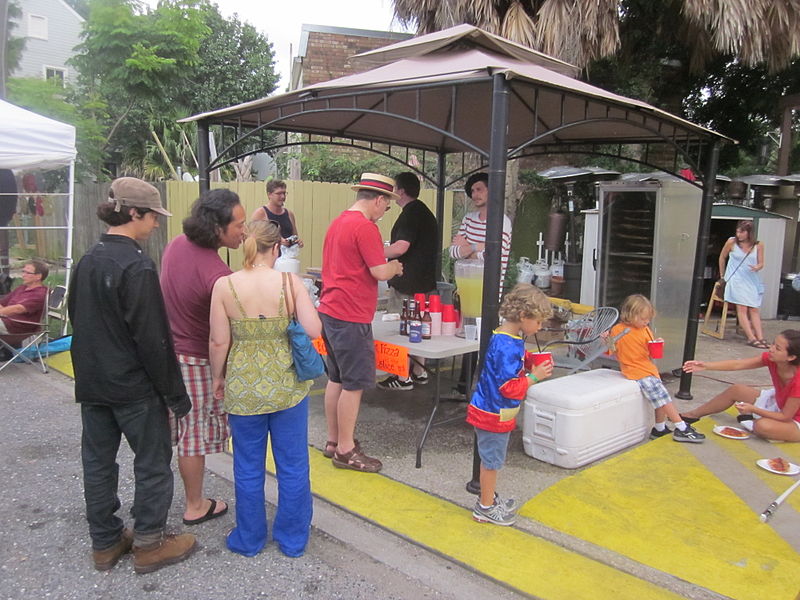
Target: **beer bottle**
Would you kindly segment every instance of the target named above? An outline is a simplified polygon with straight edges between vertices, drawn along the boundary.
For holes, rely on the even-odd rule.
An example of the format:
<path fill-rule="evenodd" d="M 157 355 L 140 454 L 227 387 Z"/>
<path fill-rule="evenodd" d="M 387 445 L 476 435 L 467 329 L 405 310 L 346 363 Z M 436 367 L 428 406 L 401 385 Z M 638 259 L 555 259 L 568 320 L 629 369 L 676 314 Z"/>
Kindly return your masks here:
<path fill-rule="evenodd" d="M 422 339 L 426 340 L 431 339 L 432 327 L 432 319 L 429 310 L 426 309 L 421 319 L 421 329 Z"/>
<path fill-rule="evenodd" d="M 402 309 L 400 317 L 400 335 L 408 336 L 408 322 L 409 318 L 408 309 L 408 299 L 403 299 L 402 304 Z"/>

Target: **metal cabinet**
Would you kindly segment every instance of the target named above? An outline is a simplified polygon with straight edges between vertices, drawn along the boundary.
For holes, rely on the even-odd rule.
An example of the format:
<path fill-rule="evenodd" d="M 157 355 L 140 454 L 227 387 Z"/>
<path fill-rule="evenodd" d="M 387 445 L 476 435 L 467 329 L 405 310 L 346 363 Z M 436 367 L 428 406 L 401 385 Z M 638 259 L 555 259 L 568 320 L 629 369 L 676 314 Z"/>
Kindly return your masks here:
<path fill-rule="evenodd" d="M 649 183 L 608 183 L 599 185 L 598 215 L 587 218 L 584 233 L 584 265 L 581 300 L 596 306 L 619 306 L 628 295 L 638 293 L 647 296 L 656 308 L 657 316 L 653 324 L 656 334 L 665 339 L 665 354 L 658 367 L 664 372 L 681 366 L 689 306 L 701 200 L 701 189 L 680 181 L 660 181 Z"/>

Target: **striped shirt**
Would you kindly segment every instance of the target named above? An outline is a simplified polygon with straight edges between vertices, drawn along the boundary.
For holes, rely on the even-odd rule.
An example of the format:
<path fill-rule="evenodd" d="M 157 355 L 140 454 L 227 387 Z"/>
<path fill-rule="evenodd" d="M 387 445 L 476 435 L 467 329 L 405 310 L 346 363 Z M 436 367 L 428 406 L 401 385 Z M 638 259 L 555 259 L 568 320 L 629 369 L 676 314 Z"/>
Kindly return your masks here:
<path fill-rule="evenodd" d="M 485 243 L 486 233 L 486 221 L 479 218 L 479 211 L 474 211 L 466 214 L 462 220 L 461 224 L 458 231 L 458 235 L 462 235 L 471 243 Z M 503 215 L 503 227 L 501 257 L 501 287 L 504 280 L 506 270 L 510 254 L 511 244 L 512 225 L 510 220 L 507 215 Z M 461 259 L 460 248 L 454 244 L 450 249 L 450 256 L 454 259 Z M 476 258 L 483 261 L 485 252 L 481 251 L 476 254 Z"/>

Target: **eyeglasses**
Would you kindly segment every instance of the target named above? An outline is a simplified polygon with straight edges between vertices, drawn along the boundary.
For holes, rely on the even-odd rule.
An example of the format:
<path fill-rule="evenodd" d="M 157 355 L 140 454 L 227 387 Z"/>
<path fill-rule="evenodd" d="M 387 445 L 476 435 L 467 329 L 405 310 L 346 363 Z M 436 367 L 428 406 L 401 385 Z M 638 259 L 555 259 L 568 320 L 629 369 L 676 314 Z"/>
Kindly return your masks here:
<path fill-rule="evenodd" d="M 39 274 L 35 271 L 27 271 L 23 269 L 22 272 L 22 274 L 34 275 Z"/>

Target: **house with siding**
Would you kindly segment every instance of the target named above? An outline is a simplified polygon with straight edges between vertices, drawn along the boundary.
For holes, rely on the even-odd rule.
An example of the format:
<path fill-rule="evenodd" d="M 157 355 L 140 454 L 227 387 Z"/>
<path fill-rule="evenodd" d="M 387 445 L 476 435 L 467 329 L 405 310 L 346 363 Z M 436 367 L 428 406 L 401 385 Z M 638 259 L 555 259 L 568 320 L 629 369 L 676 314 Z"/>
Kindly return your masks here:
<path fill-rule="evenodd" d="M 63 83 L 74 79 L 74 70 L 67 65 L 67 60 L 75 54 L 74 48 L 82 41 L 80 37 L 84 19 L 63 0 L 17 0 L 22 12 L 22 17 L 16 21 L 18 26 L 13 30 L 13 36 L 27 38 L 18 69 L 10 74 L 14 77 L 25 77 L 51 79 Z"/>

